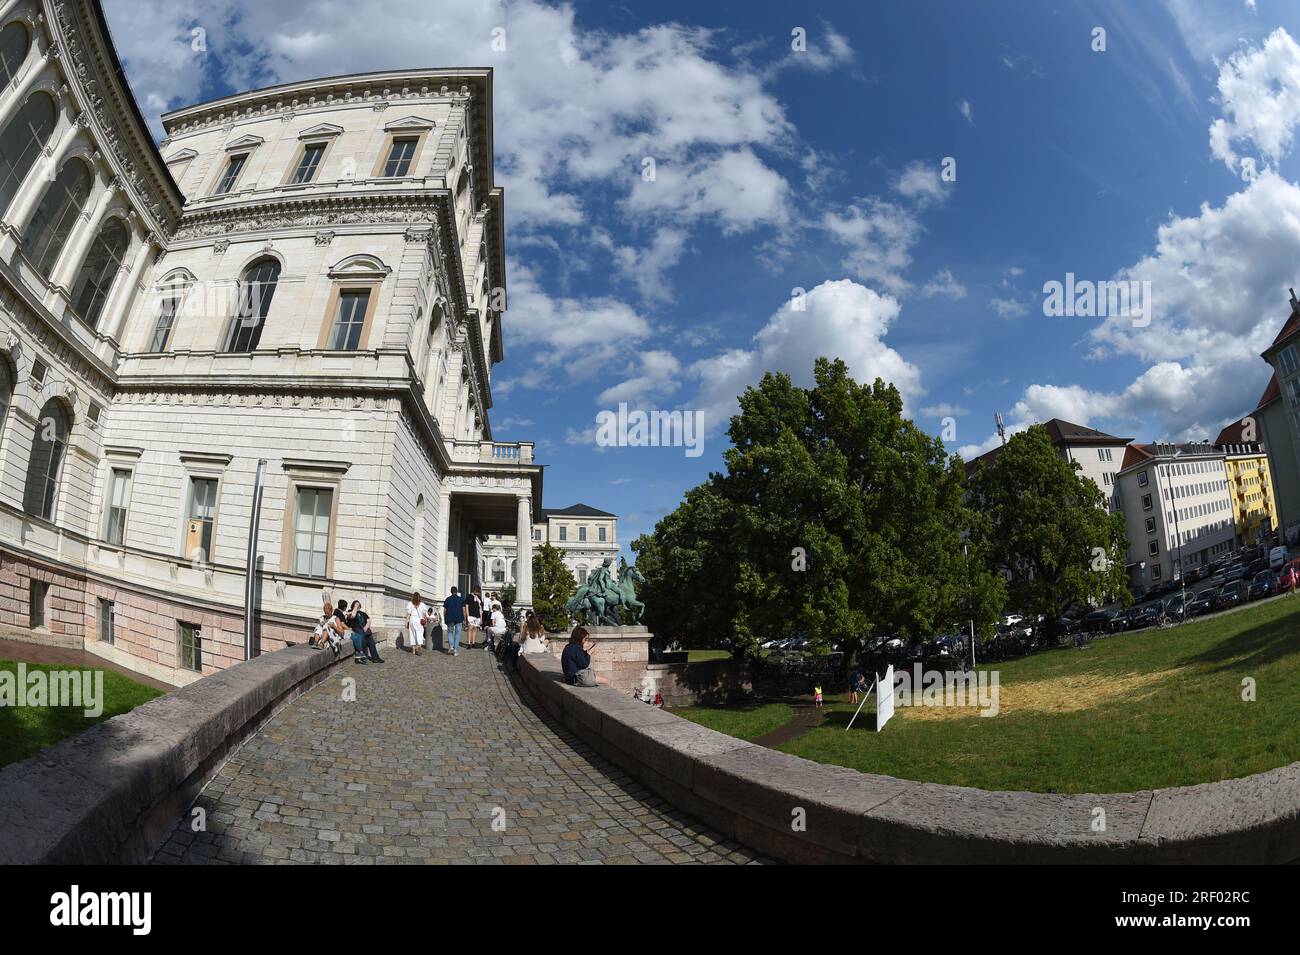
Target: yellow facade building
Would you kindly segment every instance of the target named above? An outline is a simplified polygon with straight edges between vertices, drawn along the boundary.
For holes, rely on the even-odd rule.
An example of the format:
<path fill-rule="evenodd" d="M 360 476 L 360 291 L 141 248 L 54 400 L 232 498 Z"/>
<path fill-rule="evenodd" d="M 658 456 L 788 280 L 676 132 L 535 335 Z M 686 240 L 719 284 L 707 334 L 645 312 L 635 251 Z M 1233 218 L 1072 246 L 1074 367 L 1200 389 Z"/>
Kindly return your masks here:
<path fill-rule="evenodd" d="M 1277 506 L 1266 450 L 1258 443 L 1235 442 L 1230 439 L 1240 436 L 1228 433 L 1241 426 L 1238 422 L 1224 430 L 1218 442 L 1225 454 L 1225 467 L 1232 507 L 1237 546 L 1252 544 L 1269 535 L 1277 528 Z"/>

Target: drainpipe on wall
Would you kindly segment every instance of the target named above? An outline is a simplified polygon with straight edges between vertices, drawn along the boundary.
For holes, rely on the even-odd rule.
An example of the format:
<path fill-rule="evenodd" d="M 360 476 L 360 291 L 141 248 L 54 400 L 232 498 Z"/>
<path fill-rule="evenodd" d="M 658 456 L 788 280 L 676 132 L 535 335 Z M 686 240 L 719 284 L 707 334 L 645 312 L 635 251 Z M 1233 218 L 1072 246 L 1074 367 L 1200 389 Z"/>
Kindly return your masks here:
<path fill-rule="evenodd" d="M 260 520 L 260 510 L 263 493 L 265 471 L 267 463 L 265 459 L 259 459 L 254 483 L 246 564 L 246 575 L 244 621 L 244 659 L 249 661 L 253 656 L 255 611 L 256 607 L 257 559 L 258 539 Z"/>

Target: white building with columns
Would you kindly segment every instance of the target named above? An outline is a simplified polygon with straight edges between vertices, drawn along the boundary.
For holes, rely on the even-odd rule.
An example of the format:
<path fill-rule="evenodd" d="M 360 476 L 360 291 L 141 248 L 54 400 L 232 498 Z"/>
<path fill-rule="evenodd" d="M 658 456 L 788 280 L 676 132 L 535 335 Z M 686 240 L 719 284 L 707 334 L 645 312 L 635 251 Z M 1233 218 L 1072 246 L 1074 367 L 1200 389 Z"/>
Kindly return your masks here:
<path fill-rule="evenodd" d="M 589 574 L 601 566 L 605 557 L 611 558 L 613 574 L 617 577 L 620 546 L 617 536 L 617 515 L 581 503 L 562 508 L 536 508 L 536 519 L 532 525 L 532 541 L 534 546 L 548 544 L 558 549 L 562 560 L 580 585 L 585 583 Z M 481 576 L 485 586 L 499 588 L 509 584 L 518 585 L 518 535 L 492 535 L 483 542 Z"/>
<path fill-rule="evenodd" d="M 439 600 L 453 584 L 477 584 L 484 541 L 494 534 L 515 534 L 520 604 L 530 604 L 531 530 L 543 479 L 530 442 L 494 442 L 489 419 L 493 367 L 504 358 L 504 196 L 493 180 L 491 69 L 426 69 L 337 77 L 241 93 L 164 115 L 165 140 L 155 145 L 127 87 L 98 3 L 17 0 L 0 9 L 0 318 L 0 629 L 78 646 L 176 685 L 244 659 L 243 602 L 256 473 L 265 461 L 256 562 L 255 653 L 303 640 L 324 599 L 360 599 L 384 631 L 395 631 L 412 589 Z"/>

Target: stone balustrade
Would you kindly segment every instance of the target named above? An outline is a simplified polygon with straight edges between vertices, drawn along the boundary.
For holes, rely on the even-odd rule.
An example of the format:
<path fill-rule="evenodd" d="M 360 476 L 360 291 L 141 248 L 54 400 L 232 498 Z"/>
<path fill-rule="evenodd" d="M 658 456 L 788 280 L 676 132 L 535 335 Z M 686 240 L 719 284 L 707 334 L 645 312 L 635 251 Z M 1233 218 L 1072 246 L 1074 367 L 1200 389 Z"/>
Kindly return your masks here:
<path fill-rule="evenodd" d="M 997 792 L 905 780 L 816 763 L 755 745 L 697 725 L 608 688 L 581 688 L 564 685 L 558 661 L 550 655 L 520 657 L 520 675 L 544 707 L 584 741 L 669 801 L 745 845 L 781 859 L 803 863 L 1288 863 L 1300 860 L 1300 762 L 1250 777 L 1179 788 L 1103 795 Z"/>
<path fill-rule="evenodd" d="M 324 679 L 353 653 L 350 641 L 344 641 L 344 654 L 337 661 L 331 653 L 297 645 L 247 661 L 103 722 L 0 771 L 0 864 L 132 864 L 146 862 L 173 830 L 200 791 L 236 747 L 259 729 L 283 706 Z"/>

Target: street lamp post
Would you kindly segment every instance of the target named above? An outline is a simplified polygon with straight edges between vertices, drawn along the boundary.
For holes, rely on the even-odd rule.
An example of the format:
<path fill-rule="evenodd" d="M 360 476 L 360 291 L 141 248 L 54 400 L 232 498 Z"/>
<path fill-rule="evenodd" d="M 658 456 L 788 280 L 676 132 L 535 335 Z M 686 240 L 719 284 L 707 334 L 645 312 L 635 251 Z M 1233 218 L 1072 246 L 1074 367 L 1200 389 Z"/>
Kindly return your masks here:
<path fill-rule="evenodd" d="M 1166 464 L 1165 468 L 1170 469 L 1166 474 L 1166 482 L 1170 492 L 1170 500 L 1173 506 L 1173 512 L 1180 589 L 1184 615 L 1186 610 L 1185 570 L 1183 560 L 1183 552 L 1178 510 L 1178 501 L 1176 495 L 1176 488 L 1172 480 L 1172 464 Z M 1177 444 L 1168 444 L 1167 448 L 1171 459 L 1177 455 Z"/>
<path fill-rule="evenodd" d="M 256 567 L 261 506 L 267 460 L 259 459 L 257 465 L 253 491 L 247 554 L 246 555 L 246 575 L 244 621 L 244 660 L 250 660 L 253 655 L 257 572 Z"/>

